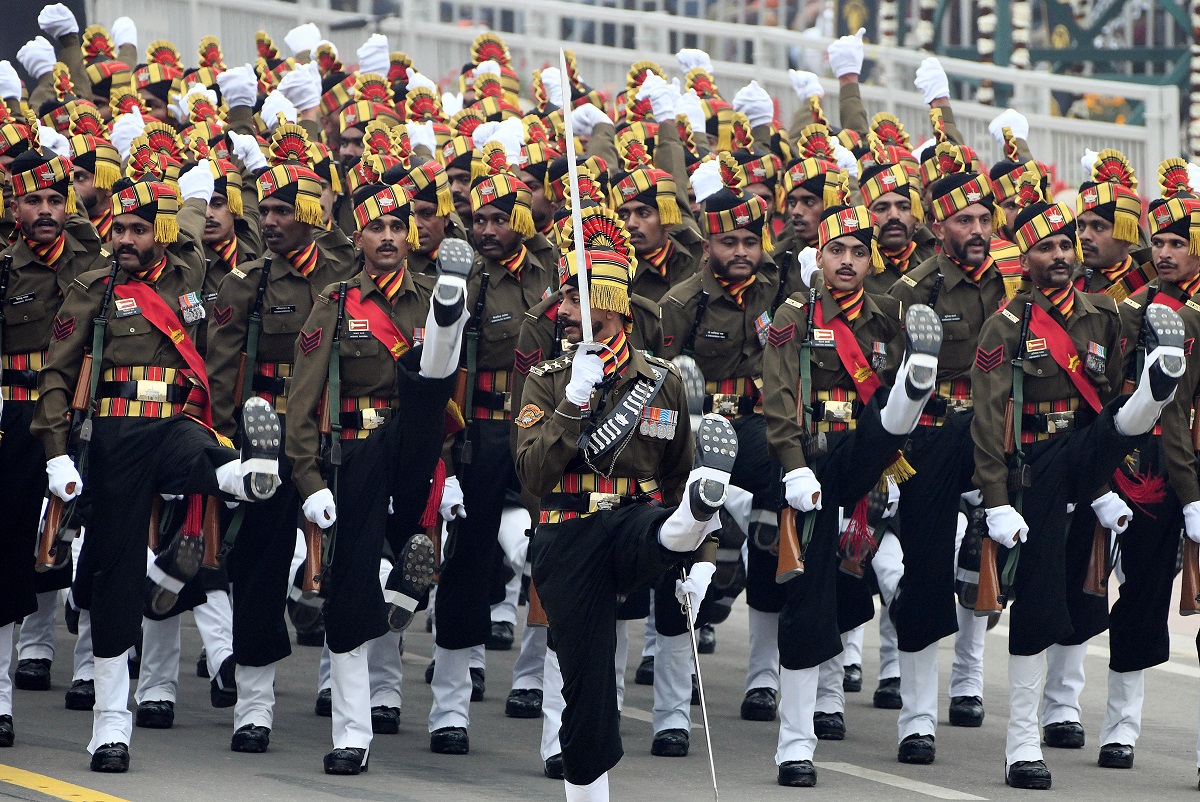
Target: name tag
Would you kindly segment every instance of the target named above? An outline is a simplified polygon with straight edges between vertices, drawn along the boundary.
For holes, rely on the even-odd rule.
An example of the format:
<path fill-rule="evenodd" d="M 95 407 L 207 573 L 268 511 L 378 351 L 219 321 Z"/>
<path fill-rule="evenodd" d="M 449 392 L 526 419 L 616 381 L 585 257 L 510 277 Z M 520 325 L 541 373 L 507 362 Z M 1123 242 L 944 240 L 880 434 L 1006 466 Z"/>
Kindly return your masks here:
<path fill-rule="evenodd" d="M 283 306 L 274 306 L 269 308 L 268 312 L 271 314 L 288 314 L 296 312 L 296 305 L 285 305 Z"/>
<path fill-rule="evenodd" d="M 134 299 L 123 299 L 119 298 L 115 299 L 116 311 L 116 318 L 122 318 L 140 314 L 141 311 Z"/>
<path fill-rule="evenodd" d="M 214 293 L 205 294 L 204 298 L 205 304 L 210 303 L 216 300 L 218 294 L 214 292 Z"/>
<path fill-rule="evenodd" d="M 705 338 L 719 340 L 726 340 L 728 336 L 726 332 L 716 331 L 705 331 L 700 334 Z"/>
<path fill-rule="evenodd" d="M 488 322 L 490 324 L 495 324 L 505 322 L 510 320 L 514 317 L 511 312 L 505 312 L 500 314 L 489 317 Z"/>
<path fill-rule="evenodd" d="M 30 302 L 35 299 L 35 292 L 12 297 L 9 301 L 10 305 L 14 306 Z"/>
<path fill-rule="evenodd" d="M 833 330 L 829 329 L 814 329 L 811 346 L 815 347 L 828 348 L 836 348 L 835 334 Z"/>
<path fill-rule="evenodd" d="M 946 314 L 941 317 L 941 322 L 958 322 L 962 320 L 961 315 L 954 313 Z"/>

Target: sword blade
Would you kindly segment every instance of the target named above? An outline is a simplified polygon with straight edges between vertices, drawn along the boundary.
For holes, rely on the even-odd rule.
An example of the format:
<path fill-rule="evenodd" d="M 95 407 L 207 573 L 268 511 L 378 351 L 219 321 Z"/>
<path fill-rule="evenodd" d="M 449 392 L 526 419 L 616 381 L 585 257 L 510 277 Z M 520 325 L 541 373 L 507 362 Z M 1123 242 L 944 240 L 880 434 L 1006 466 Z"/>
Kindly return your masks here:
<path fill-rule="evenodd" d="M 588 281 L 587 260 L 585 255 L 578 179 L 577 158 L 573 128 L 570 87 L 568 83 L 565 55 L 565 50 L 560 48 L 560 80 L 563 91 L 563 101 L 564 127 L 567 155 L 569 188 L 572 216 L 572 225 L 575 259 L 578 279 L 581 314 L 582 340 L 586 343 L 593 342 L 593 334 Z"/>
<path fill-rule="evenodd" d="M 707 710 L 703 679 L 701 673 L 697 639 L 695 632 L 695 614 L 692 608 L 690 597 L 685 592 L 683 606 L 688 625 L 688 629 L 693 655 L 701 708 L 710 774 L 712 782 L 715 802 L 719 802 L 719 796 Z"/>

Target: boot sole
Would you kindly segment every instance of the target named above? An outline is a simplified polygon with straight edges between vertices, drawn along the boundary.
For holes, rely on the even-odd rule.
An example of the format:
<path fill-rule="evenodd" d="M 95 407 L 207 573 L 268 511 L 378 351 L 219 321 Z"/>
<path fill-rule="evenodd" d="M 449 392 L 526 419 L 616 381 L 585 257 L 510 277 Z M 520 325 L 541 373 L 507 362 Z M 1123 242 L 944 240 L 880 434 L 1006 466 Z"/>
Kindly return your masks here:
<path fill-rule="evenodd" d="M 905 357 L 910 365 L 908 376 L 909 389 L 918 391 L 918 396 L 929 391 L 934 385 L 936 378 L 937 356 L 940 351 L 943 335 L 942 324 L 935 311 L 926 305 L 919 304 L 909 307 L 905 315 L 906 349 Z"/>
<path fill-rule="evenodd" d="M 278 416 L 268 402 L 258 397 L 250 397 L 243 406 L 243 433 L 242 460 L 251 495 L 260 500 L 270 499 L 279 487 L 278 458 L 281 442 L 281 428 Z"/>
<path fill-rule="evenodd" d="M 693 358 L 685 355 L 681 355 L 672 359 L 672 363 L 678 370 L 682 380 L 688 405 L 689 414 L 696 417 L 703 416 L 703 409 L 705 382 L 702 372 Z"/>
<path fill-rule="evenodd" d="M 1177 313 L 1162 304 L 1151 304 L 1146 308 L 1145 321 L 1150 328 L 1151 343 L 1147 345 L 1148 353 L 1159 347 L 1179 348 L 1179 354 L 1162 355 L 1151 369 L 1157 368 L 1159 375 L 1158 381 L 1152 381 L 1151 388 L 1156 399 L 1161 400 L 1169 396 L 1184 372 L 1184 361 L 1183 350 L 1185 342 L 1185 329 L 1181 319 Z M 1160 399 L 1160 393 L 1165 394 Z"/>
<path fill-rule="evenodd" d="M 731 472 L 736 460 L 738 449 L 738 442 L 735 430 L 727 419 L 714 413 L 707 413 L 703 417 L 697 436 L 697 463 L 699 467 L 710 467 L 726 473 Z"/>
<path fill-rule="evenodd" d="M 170 555 L 168 566 L 158 566 L 165 573 L 176 579 L 185 583 L 195 577 L 198 572 L 203 556 L 204 547 L 202 538 L 179 535 L 168 549 Z M 175 605 L 178 600 L 178 594 L 161 586 L 156 584 L 151 594 L 150 605 L 153 612 L 158 615 L 166 615 Z"/>
<path fill-rule="evenodd" d="M 393 632 L 403 632 L 412 623 L 418 603 L 432 583 L 434 572 L 434 548 L 431 540 L 425 534 L 418 534 L 411 537 L 406 546 L 401 564 L 394 567 L 388 582 L 389 592 L 388 625 Z M 397 580 L 393 583 L 392 578 L 397 570 L 401 572 Z M 407 609 L 406 604 L 411 604 L 413 609 Z M 397 596 L 405 598 L 397 600 Z"/>

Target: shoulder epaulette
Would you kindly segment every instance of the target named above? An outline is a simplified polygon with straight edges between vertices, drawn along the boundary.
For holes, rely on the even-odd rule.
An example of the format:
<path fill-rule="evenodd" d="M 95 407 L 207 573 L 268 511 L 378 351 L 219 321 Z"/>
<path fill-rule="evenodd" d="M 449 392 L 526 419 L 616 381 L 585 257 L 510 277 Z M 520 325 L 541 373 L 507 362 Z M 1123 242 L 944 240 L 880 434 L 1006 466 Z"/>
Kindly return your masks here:
<path fill-rule="evenodd" d="M 677 376 L 681 376 L 679 369 L 674 363 L 666 359 L 643 352 L 647 362 L 666 368 Z"/>
<path fill-rule="evenodd" d="M 544 362 L 530 369 L 531 374 L 540 376 L 558 372 L 565 369 L 570 366 L 571 362 L 570 354 L 565 354 L 555 359 Z"/>

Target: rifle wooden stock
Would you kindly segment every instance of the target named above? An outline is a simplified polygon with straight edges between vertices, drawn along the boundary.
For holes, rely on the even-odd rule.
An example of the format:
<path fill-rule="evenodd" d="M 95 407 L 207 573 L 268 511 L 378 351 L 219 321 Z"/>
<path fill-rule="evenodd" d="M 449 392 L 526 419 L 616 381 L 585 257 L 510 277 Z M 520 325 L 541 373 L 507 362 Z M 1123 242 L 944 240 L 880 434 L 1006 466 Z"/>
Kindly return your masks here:
<path fill-rule="evenodd" d="M 305 596 L 310 598 L 318 595 L 321 589 L 322 555 L 322 544 L 323 532 L 317 524 L 306 521 L 305 526 L 306 555 L 302 585 L 302 591 Z"/>
<path fill-rule="evenodd" d="M 1200 414 L 1197 414 L 1197 408 L 1200 407 L 1200 398 L 1193 400 L 1192 411 L 1191 431 L 1192 443 L 1192 448 L 1194 452 L 1200 452 Z"/>
<path fill-rule="evenodd" d="M 535 585 L 531 579 L 529 587 L 527 611 L 527 626 L 549 626 L 548 618 L 539 598 Z"/>
<path fill-rule="evenodd" d="M 150 550 L 157 554 L 159 547 L 159 537 L 163 499 L 157 496 L 153 500 L 149 519 L 147 545 Z"/>
<path fill-rule="evenodd" d="M 982 541 L 982 549 L 977 598 L 974 610 L 975 615 L 980 617 L 1000 613 L 1003 609 L 1004 604 L 1000 594 L 999 576 L 996 568 L 997 546 L 996 542 L 989 537 L 985 536 Z"/>
<path fill-rule="evenodd" d="M 1183 616 L 1200 614 L 1200 545 L 1194 542 L 1185 536 L 1183 540 L 1181 591 L 1179 613 Z"/>
<path fill-rule="evenodd" d="M 57 536 L 61 524 L 64 508 L 64 502 L 54 494 L 50 494 L 39 535 L 35 569 L 39 574 L 56 568 Z"/>
<path fill-rule="evenodd" d="M 1006 403 L 1004 417 L 1004 454 L 1009 455 L 1015 453 L 1016 446 L 1013 427 L 1014 405 L 1013 399 L 1010 397 Z"/>
<path fill-rule="evenodd" d="M 319 418 L 319 433 L 324 436 L 328 436 L 332 433 L 330 411 L 330 404 L 328 396 L 328 387 L 322 395 L 323 402 L 320 404 L 321 408 Z"/>
<path fill-rule="evenodd" d="M 242 403 L 241 397 L 247 362 L 247 354 L 243 350 L 239 356 L 238 366 L 234 388 L 235 395 L 234 400 L 235 408 L 240 407 Z"/>
<path fill-rule="evenodd" d="M 844 573 L 857 578 L 861 579 L 864 575 L 865 570 L 863 564 L 848 557 L 842 559 L 839 565 L 839 570 Z"/>
<path fill-rule="evenodd" d="M 780 514 L 778 559 L 777 563 L 776 582 L 782 584 L 804 572 L 804 565 L 799 536 L 796 525 L 797 511 L 789 506 L 783 509 Z"/>
<path fill-rule="evenodd" d="M 1108 562 L 1109 556 L 1109 531 L 1097 522 L 1094 530 L 1092 544 L 1087 571 L 1082 589 L 1085 594 L 1106 598 L 1108 594 L 1108 580 L 1110 569 Z"/>
<path fill-rule="evenodd" d="M 212 569 L 220 568 L 220 558 L 219 554 L 221 543 L 220 517 L 217 498 L 209 495 L 206 499 L 204 513 L 202 521 L 202 533 L 204 548 L 201 566 Z"/>
<path fill-rule="evenodd" d="M 469 414 L 469 410 L 465 410 L 466 393 L 467 389 L 468 371 L 466 367 L 460 367 L 457 373 L 455 390 L 453 392 L 452 399 L 456 405 L 465 417 Z"/>
<path fill-rule="evenodd" d="M 90 402 L 90 392 L 91 374 L 93 366 L 93 358 L 91 354 L 85 354 L 82 361 L 71 404 L 71 408 L 76 411 L 86 411 Z"/>

